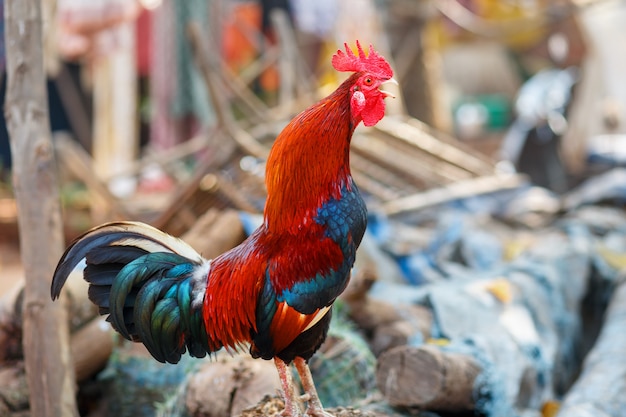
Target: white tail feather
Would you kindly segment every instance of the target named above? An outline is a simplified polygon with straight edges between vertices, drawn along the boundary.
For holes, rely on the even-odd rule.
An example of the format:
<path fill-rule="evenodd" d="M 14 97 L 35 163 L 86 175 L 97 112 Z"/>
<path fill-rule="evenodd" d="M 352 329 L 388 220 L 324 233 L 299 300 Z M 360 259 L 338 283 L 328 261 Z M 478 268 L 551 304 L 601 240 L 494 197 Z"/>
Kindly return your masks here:
<path fill-rule="evenodd" d="M 172 236 L 144 223 L 138 222 L 125 221 L 108 224 L 103 225 L 97 228 L 98 233 L 117 232 L 134 232 L 145 236 L 149 239 L 135 238 L 123 238 L 110 244 L 120 246 L 124 245 L 131 246 L 135 246 L 150 252 L 158 252 L 160 251 L 176 253 L 192 260 L 200 263 L 204 260 L 200 254 L 183 240 Z"/>

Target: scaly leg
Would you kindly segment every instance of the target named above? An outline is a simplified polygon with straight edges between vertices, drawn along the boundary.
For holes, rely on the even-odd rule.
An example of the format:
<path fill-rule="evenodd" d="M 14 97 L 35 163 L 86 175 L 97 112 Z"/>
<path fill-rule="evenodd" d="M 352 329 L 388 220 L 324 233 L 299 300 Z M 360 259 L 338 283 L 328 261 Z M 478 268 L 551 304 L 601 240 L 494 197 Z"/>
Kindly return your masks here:
<path fill-rule="evenodd" d="M 322 405 L 316 390 L 308 364 L 302 357 L 297 357 L 293 360 L 300 378 L 305 394 L 308 398 L 308 406 L 306 414 L 312 417 L 334 417 L 325 411 Z"/>
<path fill-rule="evenodd" d="M 285 405 L 284 411 L 281 413 L 282 417 L 297 417 L 301 416 L 299 401 L 295 394 L 293 377 L 289 366 L 283 361 L 275 356 L 274 360 L 279 376 L 283 392 L 283 397 Z"/>

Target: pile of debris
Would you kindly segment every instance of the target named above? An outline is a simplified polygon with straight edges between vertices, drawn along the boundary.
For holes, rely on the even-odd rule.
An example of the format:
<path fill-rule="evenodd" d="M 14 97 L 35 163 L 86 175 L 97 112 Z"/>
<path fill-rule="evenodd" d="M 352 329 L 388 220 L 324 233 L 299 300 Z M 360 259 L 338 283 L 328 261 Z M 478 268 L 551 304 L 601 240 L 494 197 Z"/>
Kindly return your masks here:
<path fill-rule="evenodd" d="M 626 266 L 626 215 L 615 205 L 623 203 L 623 171 L 616 170 L 561 197 L 533 185 L 522 175 L 498 172 L 495 160 L 407 116 L 388 116 L 372 129 L 357 129 L 353 138 L 351 159 L 353 175 L 366 199 L 370 213 L 368 230 L 360 248 L 350 285 L 336 304 L 328 340 L 309 363 L 323 404 L 338 416 L 464 415 L 542 417 L 617 416 L 626 405 L 623 395 L 626 369 L 626 342 L 623 331 L 626 299 L 622 272 Z M 163 155 L 146 155 L 126 175 L 138 175 L 155 164 L 177 182 L 171 194 L 158 209 L 146 214 L 136 200 L 124 201 L 111 194 L 104 179 L 94 179 L 91 158 L 72 141 L 60 136 L 54 140 L 62 171 L 84 181 L 97 205 L 112 218 L 144 220 L 169 233 L 181 237 L 209 259 L 241 243 L 259 222 L 265 198 L 263 175 L 268 143 L 284 124 L 287 116 L 265 108 L 222 64 L 207 56 L 195 27 L 189 27 L 196 62 L 210 92 L 219 84 L 228 87 L 231 102 L 225 103 L 211 93 L 218 123 L 214 128 Z M 280 385 L 272 362 L 253 360 L 245 353 L 200 360 L 186 358 L 177 366 L 157 364 L 142 347 L 119 339 L 86 298 L 85 282 L 76 276 L 68 280 L 72 356 L 79 388 L 81 413 L 93 417 L 110 416 L 165 416 L 221 417 L 273 415 L 283 409 L 277 394 Z M 0 414 L 14 417 L 28 415 L 28 399 L 21 348 L 21 287 L 0 299 Z M 192 174 L 178 168 L 189 155 L 197 159 Z M 247 116 L 236 121 L 231 111 L 234 101 Z"/>
<path fill-rule="evenodd" d="M 485 157 L 454 159 L 460 147 L 441 141 L 429 143 L 429 135 L 414 144 L 415 122 L 394 119 L 371 133 L 359 133 L 355 140 L 356 154 L 370 162 L 370 169 L 354 171 L 362 178 L 371 208 L 368 231 L 359 251 L 350 286 L 338 302 L 328 341 L 310 363 L 323 403 L 338 415 L 446 415 L 450 413 L 492 416 L 508 415 L 577 417 L 585 413 L 613 415 L 626 406 L 622 396 L 626 366 L 624 335 L 616 329 L 623 324 L 624 289 L 622 272 L 626 262 L 626 215 L 614 203 L 623 200 L 620 169 L 610 172 L 561 197 L 527 183 L 522 176 L 497 176 Z M 140 346 L 120 341 L 88 302 L 83 280 L 76 277 L 68 280 L 73 333 L 71 345 L 83 411 L 91 416 L 152 416 L 155 408 L 164 416 L 252 416 L 280 409 L 279 385 L 272 363 L 252 360 L 246 355 L 219 354 L 216 360 L 186 360 L 177 366 L 156 364 Z M 243 211 L 235 202 L 245 200 L 238 190 L 218 186 L 196 190 L 195 203 L 186 213 L 194 224 L 182 237 L 209 259 L 237 244 L 260 222 L 259 209 Z M 28 396 L 21 363 L 20 328 L 20 288 L 2 299 L 0 405 L 3 415 L 18 416 L 28 407 Z M 390 164 L 410 152 L 432 162 L 432 171 Z M 199 206 L 206 213 L 194 217 Z M 241 175 L 254 175 L 242 169 Z M 223 205 L 210 207 L 217 200 Z"/>

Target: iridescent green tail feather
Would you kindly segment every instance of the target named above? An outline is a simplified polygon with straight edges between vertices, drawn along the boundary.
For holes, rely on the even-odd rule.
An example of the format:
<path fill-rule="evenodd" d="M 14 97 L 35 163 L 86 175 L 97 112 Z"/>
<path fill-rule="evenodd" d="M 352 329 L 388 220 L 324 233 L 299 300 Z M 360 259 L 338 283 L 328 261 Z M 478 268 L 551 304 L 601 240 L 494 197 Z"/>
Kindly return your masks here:
<path fill-rule="evenodd" d="M 85 259 L 84 279 L 89 283 L 89 299 L 99 307 L 100 314 L 108 315 L 107 319 L 115 330 L 129 340 L 143 343 L 155 359 L 162 362 L 177 363 L 187 350 L 194 357 L 201 357 L 222 347 L 208 339 L 202 314 L 201 300 L 206 283 L 206 274 L 197 271 L 206 271 L 207 260 L 203 259 L 186 244 L 147 225 L 125 222 L 101 226 L 81 236 L 68 248 L 55 272 L 52 287 L 52 298 L 57 297 L 69 273 L 81 260 Z"/>

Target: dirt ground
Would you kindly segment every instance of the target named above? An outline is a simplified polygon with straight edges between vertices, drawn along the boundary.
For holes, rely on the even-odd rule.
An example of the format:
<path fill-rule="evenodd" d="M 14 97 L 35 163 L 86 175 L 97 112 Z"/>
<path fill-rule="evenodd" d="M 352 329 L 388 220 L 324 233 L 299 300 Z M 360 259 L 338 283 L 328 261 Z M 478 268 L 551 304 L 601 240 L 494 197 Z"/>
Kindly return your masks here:
<path fill-rule="evenodd" d="M 239 417 L 256 417 L 279 416 L 284 406 L 282 399 L 275 397 L 270 397 L 266 397 L 256 406 L 243 411 Z M 358 410 L 358 409 L 338 407 L 340 408 L 333 408 L 326 410 L 332 415 L 336 417 L 388 417 L 388 415 L 374 412 Z"/>

